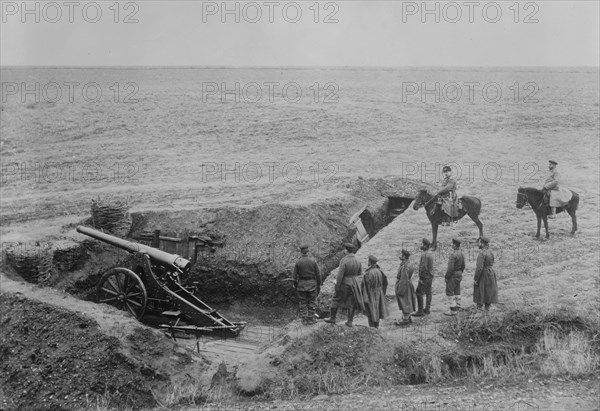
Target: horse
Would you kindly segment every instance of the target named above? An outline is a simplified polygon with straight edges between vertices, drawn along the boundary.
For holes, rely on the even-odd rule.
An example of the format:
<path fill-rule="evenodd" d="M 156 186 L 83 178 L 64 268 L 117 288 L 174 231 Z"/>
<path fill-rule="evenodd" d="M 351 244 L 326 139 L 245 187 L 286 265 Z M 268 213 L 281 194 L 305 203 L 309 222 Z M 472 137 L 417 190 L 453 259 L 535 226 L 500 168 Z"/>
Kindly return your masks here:
<path fill-rule="evenodd" d="M 543 220 L 546 233 L 546 238 L 549 238 L 548 222 L 547 217 L 550 212 L 550 207 L 543 202 L 544 192 L 541 190 L 530 187 L 526 188 L 520 187 L 518 189 L 516 205 L 517 209 L 522 209 L 524 205 L 528 203 L 536 214 L 537 220 L 537 229 L 536 238 L 540 238 L 541 221 Z M 557 207 L 556 212 L 557 214 L 564 211 L 570 215 L 572 220 L 572 226 L 571 235 L 574 235 L 577 230 L 577 222 L 576 213 L 579 203 L 579 194 L 571 190 L 572 198 L 565 207 Z"/>
<path fill-rule="evenodd" d="M 428 193 L 426 189 L 421 189 L 414 200 L 413 210 L 417 210 L 422 207 L 424 207 L 432 227 L 433 240 L 431 246 L 432 250 L 436 250 L 438 226 L 443 222 L 445 212 L 441 209 L 436 209 L 432 215 L 432 209 L 436 207 L 436 203 L 434 200 L 438 197 Z M 462 201 L 463 208 L 458 210 L 458 216 L 454 218 L 455 221 L 459 220 L 467 214 L 477 226 L 479 230 L 479 234 L 478 241 L 483 235 L 483 224 L 479 219 L 479 215 L 481 211 L 481 202 L 477 197 L 469 196 L 462 196 L 459 201 Z"/>

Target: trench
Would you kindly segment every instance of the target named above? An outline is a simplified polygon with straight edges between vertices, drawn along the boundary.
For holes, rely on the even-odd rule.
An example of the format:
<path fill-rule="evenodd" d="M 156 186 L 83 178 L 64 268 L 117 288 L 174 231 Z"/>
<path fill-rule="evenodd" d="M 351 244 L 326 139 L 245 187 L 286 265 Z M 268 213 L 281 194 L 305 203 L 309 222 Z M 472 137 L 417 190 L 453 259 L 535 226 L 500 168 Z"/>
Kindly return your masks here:
<path fill-rule="evenodd" d="M 196 284 L 198 298 L 234 320 L 274 325 L 286 324 L 296 317 L 297 297 L 290 280 L 295 262 L 299 256 L 298 245 L 303 242 L 311 244 L 311 253 L 320 266 L 323 280 L 337 267 L 343 254 L 343 242 L 353 242 L 359 248 L 406 210 L 412 201 L 412 197 L 382 196 L 375 201 L 325 202 L 300 206 L 273 204 L 255 208 L 225 208 L 196 211 L 146 211 L 131 213 L 132 229 L 123 238 L 147 244 L 148 234 L 160 229 L 159 249 L 194 260 L 188 277 L 182 278 L 185 285 Z M 96 302 L 96 287 L 103 273 L 114 267 L 132 268 L 131 255 L 123 250 L 96 240 L 86 238 L 69 252 L 62 249 L 55 250 L 53 257 L 54 274 L 47 284 L 70 293 L 81 299 Z M 182 252 L 180 239 L 185 238 L 196 238 L 195 244 L 184 244 L 189 253 Z"/>
<path fill-rule="evenodd" d="M 268 203 L 256 206 L 241 206 L 189 209 L 142 210 L 129 213 L 122 201 L 92 201 L 91 217 L 61 228 L 63 233 L 71 233 L 79 224 L 107 231 L 116 237 L 141 243 L 188 259 L 192 264 L 189 273 L 181 278 L 183 286 L 196 286 L 195 296 L 233 321 L 245 321 L 257 324 L 285 325 L 297 317 L 297 296 L 291 280 L 294 265 L 300 255 L 299 245 L 307 242 L 310 246 L 310 252 L 319 265 L 323 282 L 335 270 L 344 254 L 343 243 L 352 242 L 359 248 L 406 210 L 422 185 L 397 178 L 387 179 L 358 179 L 354 183 L 343 185 L 343 192 L 310 200 L 299 199 L 286 203 Z M 115 267 L 134 269 L 131 254 L 114 246 L 77 233 L 68 236 L 70 245 L 52 250 L 44 258 L 44 266 L 51 267 L 41 284 L 63 290 L 83 300 L 97 302 L 97 286 L 103 274 Z M 97 225 L 99 219 L 111 224 L 106 227 Z M 113 219 L 117 214 L 125 218 Z M 37 260 L 33 266 L 40 267 Z"/>

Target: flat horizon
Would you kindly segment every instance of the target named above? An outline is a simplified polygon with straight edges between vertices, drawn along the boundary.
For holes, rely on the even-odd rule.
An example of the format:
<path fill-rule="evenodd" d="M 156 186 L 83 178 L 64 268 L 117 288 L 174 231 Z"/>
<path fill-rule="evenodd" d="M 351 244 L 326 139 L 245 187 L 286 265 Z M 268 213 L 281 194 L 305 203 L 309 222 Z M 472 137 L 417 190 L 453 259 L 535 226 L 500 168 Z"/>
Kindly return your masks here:
<path fill-rule="evenodd" d="M 366 69 L 375 70 L 382 69 L 386 70 L 405 69 L 470 69 L 474 68 L 495 69 L 566 69 L 580 68 L 600 70 L 600 66 L 590 66 L 586 65 L 572 66 L 539 66 L 529 65 L 518 66 L 508 65 L 504 66 L 492 65 L 476 65 L 454 66 L 436 65 L 438 66 L 363 66 L 357 65 L 329 66 L 309 65 L 303 66 L 287 65 L 267 66 L 237 65 L 4 65 L 0 64 L 0 69 L 25 68 L 103 68 L 131 69 L 144 68 L 187 69 L 288 69 Z"/>

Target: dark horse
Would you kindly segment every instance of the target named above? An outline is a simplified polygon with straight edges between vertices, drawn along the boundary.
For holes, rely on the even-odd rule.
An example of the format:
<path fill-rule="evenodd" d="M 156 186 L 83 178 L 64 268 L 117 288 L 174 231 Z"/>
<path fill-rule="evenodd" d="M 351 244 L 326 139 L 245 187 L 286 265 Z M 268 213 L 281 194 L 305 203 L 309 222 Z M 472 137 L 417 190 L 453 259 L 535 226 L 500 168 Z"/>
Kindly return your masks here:
<path fill-rule="evenodd" d="M 433 240 L 432 243 L 432 249 L 436 249 L 438 227 L 443 221 L 445 213 L 441 208 L 436 210 L 432 216 L 431 212 L 436 206 L 436 196 L 429 194 L 426 189 L 421 189 L 414 201 L 413 209 L 417 211 L 420 207 L 424 206 L 432 227 Z M 467 214 L 475 223 L 479 229 L 479 236 L 478 241 L 483 235 L 483 225 L 479 219 L 479 215 L 481 211 L 481 202 L 477 197 L 469 196 L 464 196 L 459 199 L 462 203 L 462 207 L 459 211 L 458 216 L 454 218 L 455 221 L 459 220 Z"/>
<path fill-rule="evenodd" d="M 535 188 L 524 188 L 520 187 L 518 190 L 516 205 L 517 209 L 522 209 L 524 205 L 528 203 L 532 208 L 536 215 L 537 219 L 537 229 L 536 238 L 540 237 L 541 221 L 543 220 L 546 233 L 546 238 L 549 238 L 548 223 L 547 217 L 550 212 L 550 208 L 543 200 L 544 192 Z M 576 213 L 579 203 L 579 195 L 575 192 L 571 190 L 573 196 L 566 207 L 556 207 L 556 214 L 565 211 L 571 216 L 572 222 L 572 227 L 571 234 L 575 234 L 577 230 L 577 222 Z"/>

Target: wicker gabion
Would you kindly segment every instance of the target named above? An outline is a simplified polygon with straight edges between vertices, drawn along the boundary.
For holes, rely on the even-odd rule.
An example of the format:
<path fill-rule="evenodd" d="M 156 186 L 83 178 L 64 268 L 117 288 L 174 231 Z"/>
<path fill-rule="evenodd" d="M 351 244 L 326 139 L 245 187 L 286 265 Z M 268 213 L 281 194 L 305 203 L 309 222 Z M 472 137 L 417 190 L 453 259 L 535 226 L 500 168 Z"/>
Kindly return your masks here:
<path fill-rule="evenodd" d="M 97 200 L 92 200 L 91 211 L 91 219 L 93 227 L 97 229 L 101 229 L 106 232 L 121 237 L 125 237 L 130 231 L 132 224 L 132 220 L 129 212 L 129 204 L 124 201 L 108 201 L 99 199 Z"/>
<path fill-rule="evenodd" d="M 51 246 L 47 244 L 25 244 L 19 243 L 13 245 L 5 250 L 5 254 L 6 262 L 24 279 L 29 282 L 38 284 L 47 282 L 51 277 L 54 271 L 53 262 L 53 250 Z"/>

